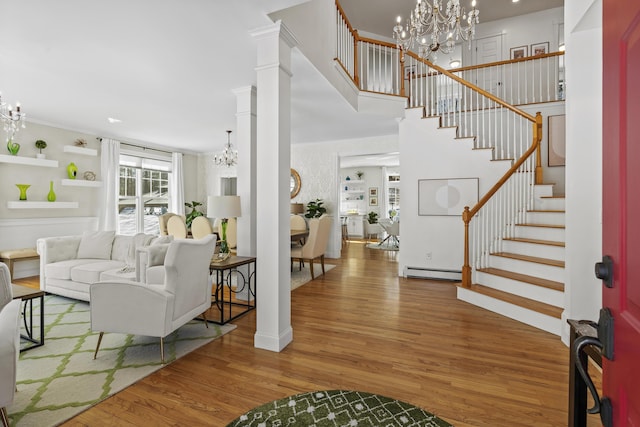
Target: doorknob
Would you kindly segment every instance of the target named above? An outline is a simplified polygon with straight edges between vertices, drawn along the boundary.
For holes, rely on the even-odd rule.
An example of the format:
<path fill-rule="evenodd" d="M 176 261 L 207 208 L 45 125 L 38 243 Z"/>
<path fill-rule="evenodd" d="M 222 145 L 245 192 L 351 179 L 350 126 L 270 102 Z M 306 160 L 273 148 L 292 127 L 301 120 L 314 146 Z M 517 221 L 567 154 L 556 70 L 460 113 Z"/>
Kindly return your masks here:
<path fill-rule="evenodd" d="M 595 265 L 595 274 L 598 279 L 602 280 L 607 288 L 613 288 L 613 261 L 611 257 L 606 254 L 603 258 L 602 262 L 597 262 Z"/>
<path fill-rule="evenodd" d="M 608 397 L 604 397 L 601 399 L 590 377 L 580 362 L 580 354 L 586 346 L 591 345 L 603 349 L 603 344 L 598 338 L 589 336 L 581 336 L 574 341 L 573 351 L 575 352 L 575 364 L 583 380 L 591 394 L 594 402 L 594 406 L 586 411 L 590 414 L 599 414 L 604 427 L 613 427 L 613 410 L 611 401 Z"/>

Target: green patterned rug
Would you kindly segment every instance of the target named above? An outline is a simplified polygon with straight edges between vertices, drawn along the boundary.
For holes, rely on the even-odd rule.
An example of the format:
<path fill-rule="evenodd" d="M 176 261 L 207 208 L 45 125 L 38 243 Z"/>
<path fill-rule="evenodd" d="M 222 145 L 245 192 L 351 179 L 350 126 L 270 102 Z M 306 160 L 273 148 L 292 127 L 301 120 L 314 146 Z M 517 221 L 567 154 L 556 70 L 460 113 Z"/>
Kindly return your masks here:
<path fill-rule="evenodd" d="M 337 427 L 376 427 L 381 426 L 388 427 L 399 426 L 406 427 L 410 426 L 421 427 L 451 427 L 452 425 L 429 413 L 413 405 L 379 395 L 356 391 L 332 390 L 324 391 L 308 392 L 280 399 L 257 407 L 230 423 L 227 427 L 283 427 L 287 426 L 294 427 Z"/>
<path fill-rule="evenodd" d="M 105 334 L 96 360 L 92 359 L 99 334 L 90 332 L 90 316 L 88 303 L 56 296 L 45 296 L 45 345 L 21 353 L 17 373 L 17 393 L 13 404 L 7 408 L 12 426 L 54 426 L 70 418 L 161 368 L 159 338 L 118 334 Z M 221 326 L 210 324 L 208 329 L 199 321 L 192 321 L 165 338 L 165 356 L 167 364 L 234 329 L 234 325 Z M 34 325 L 40 325 L 39 308 L 34 300 Z"/>

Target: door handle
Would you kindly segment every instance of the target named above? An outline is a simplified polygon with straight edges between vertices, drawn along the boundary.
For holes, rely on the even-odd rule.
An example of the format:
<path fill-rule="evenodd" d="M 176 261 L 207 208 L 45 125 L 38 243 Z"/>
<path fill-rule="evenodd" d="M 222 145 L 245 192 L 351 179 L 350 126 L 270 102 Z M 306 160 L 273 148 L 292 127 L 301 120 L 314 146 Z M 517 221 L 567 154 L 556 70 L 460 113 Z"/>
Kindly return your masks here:
<path fill-rule="evenodd" d="M 599 395 L 592 380 L 580 362 L 580 356 L 585 347 L 589 345 L 593 345 L 601 349 L 604 347 L 602 343 L 597 337 L 581 336 L 574 341 L 574 348 L 571 350 L 574 352 L 575 358 L 574 356 L 576 366 L 584 382 L 592 395 L 594 402 L 594 406 L 586 411 L 590 414 L 595 414 L 600 413 L 601 407 L 600 409 L 601 401 Z"/>
<path fill-rule="evenodd" d="M 603 258 L 602 262 L 597 262 L 595 265 L 595 274 L 598 279 L 602 280 L 607 288 L 613 288 L 613 260 L 610 256 L 606 255 Z"/>

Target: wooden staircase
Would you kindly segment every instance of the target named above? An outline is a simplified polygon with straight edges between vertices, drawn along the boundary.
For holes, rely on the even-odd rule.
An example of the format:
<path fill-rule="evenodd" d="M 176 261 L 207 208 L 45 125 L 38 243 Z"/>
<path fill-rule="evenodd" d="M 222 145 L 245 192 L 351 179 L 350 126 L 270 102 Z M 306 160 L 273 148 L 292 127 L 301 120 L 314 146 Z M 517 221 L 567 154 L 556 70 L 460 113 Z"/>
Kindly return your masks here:
<path fill-rule="evenodd" d="M 516 225 L 516 236 L 504 239 L 501 252 L 492 253 L 489 258 L 489 267 L 476 269 L 473 275 L 473 283 L 469 289 L 458 288 L 458 297 L 462 300 L 560 336 L 562 326 L 561 317 L 564 305 L 564 253 L 565 249 L 564 226 L 564 197 L 553 197 L 552 192 L 552 185 L 537 185 L 535 189 L 534 209 L 526 213 L 526 222 Z"/>

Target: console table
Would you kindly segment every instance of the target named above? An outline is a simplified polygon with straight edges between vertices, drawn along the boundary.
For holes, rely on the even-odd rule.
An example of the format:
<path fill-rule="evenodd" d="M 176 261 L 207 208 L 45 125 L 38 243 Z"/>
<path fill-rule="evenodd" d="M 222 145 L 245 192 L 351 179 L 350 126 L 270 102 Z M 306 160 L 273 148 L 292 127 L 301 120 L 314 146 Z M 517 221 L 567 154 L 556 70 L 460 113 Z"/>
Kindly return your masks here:
<path fill-rule="evenodd" d="M 212 296 L 212 302 L 218 309 L 220 313 L 219 319 L 209 321 L 219 324 L 225 324 L 255 309 L 256 305 L 256 257 L 229 256 L 231 257 L 219 262 L 211 262 L 210 267 L 210 273 L 215 272 L 215 292 Z"/>
<path fill-rule="evenodd" d="M 20 352 L 44 345 L 44 298 L 45 292 L 39 289 L 35 289 L 20 285 L 12 284 L 13 299 L 23 299 L 23 310 L 22 315 L 25 328 L 27 335 L 20 334 L 21 339 L 26 340 L 32 344 L 20 348 Z M 39 339 L 34 338 L 33 311 L 33 299 L 40 298 L 40 316 Z"/>

